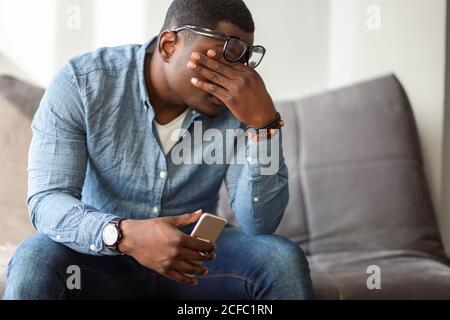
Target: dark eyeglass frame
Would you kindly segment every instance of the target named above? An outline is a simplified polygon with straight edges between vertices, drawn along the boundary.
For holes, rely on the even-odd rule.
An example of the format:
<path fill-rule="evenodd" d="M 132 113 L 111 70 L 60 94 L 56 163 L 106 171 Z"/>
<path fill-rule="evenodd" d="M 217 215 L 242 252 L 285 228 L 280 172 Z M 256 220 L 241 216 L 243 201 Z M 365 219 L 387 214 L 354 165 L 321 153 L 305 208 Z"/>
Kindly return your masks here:
<path fill-rule="evenodd" d="M 266 49 L 261 45 L 251 46 L 247 44 L 244 40 L 238 37 L 234 36 L 227 36 L 218 32 L 205 28 L 197 26 L 189 25 L 183 25 L 183 26 L 172 29 L 171 32 L 177 33 L 184 30 L 188 30 L 196 34 L 220 40 L 225 41 L 223 49 L 223 55 L 226 61 L 234 63 L 234 62 L 238 62 L 245 58 L 246 64 L 249 65 L 249 61 L 255 49 L 259 49 L 262 50 L 262 54 L 261 58 L 258 63 L 254 66 L 249 66 L 253 69 L 258 67 L 262 61 L 266 53 Z M 239 58 L 235 59 L 231 59 L 225 55 L 230 41 L 234 39 L 240 40 L 244 44 L 246 49 Z"/>

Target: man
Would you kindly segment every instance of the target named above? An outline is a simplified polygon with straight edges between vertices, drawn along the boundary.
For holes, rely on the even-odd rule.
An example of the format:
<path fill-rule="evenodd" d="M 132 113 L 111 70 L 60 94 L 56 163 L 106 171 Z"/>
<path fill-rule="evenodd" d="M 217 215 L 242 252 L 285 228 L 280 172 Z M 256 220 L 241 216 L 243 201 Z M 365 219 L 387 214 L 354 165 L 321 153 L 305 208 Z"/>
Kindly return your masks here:
<path fill-rule="evenodd" d="M 48 88 L 33 122 L 33 140 L 30 148 L 28 205 L 31 218 L 40 235 L 27 239 L 16 251 L 9 266 L 5 299 L 162 299 L 311 299 L 313 295 L 307 260 L 301 249 L 289 240 L 273 235 L 288 203 L 288 174 L 281 148 L 271 153 L 277 157 L 275 172 L 267 174 L 259 152 L 264 144 L 274 144 L 281 139 L 282 122 L 260 76 L 254 69 L 261 61 L 266 49 L 254 45 L 254 22 L 243 0 L 174 0 L 170 8 L 160 35 L 145 45 L 102 49 L 72 59 L 56 76 Z M 199 126 L 203 130 L 214 130 L 225 136 L 228 129 L 265 129 L 251 131 L 244 144 L 246 162 L 238 163 L 177 162 L 177 149 L 187 141 L 193 158 L 202 159 L 210 143 L 205 139 L 196 144 L 189 138 Z M 227 226 L 215 245 L 189 236 L 190 231 L 203 212 L 216 213 L 219 189 L 225 180 L 232 208 L 240 228 Z M 78 269 L 80 280 L 68 278 Z M 173 139 L 177 129 L 180 134 Z"/>

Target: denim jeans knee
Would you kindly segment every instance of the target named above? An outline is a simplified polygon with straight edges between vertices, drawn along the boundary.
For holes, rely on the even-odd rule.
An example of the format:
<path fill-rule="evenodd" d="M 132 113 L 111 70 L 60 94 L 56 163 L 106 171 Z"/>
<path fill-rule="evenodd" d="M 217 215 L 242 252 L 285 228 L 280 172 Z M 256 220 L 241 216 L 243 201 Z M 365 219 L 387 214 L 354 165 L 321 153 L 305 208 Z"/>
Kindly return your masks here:
<path fill-rule="evenodd" d="M 3 299 L 7 300 L 48 299 L 58 299 L 64 293 L 64 282 L 61 281 L 62 278 L 60 273 L 64 271 L 63 266 L 65 254 L 68 250 L 63 245 L 57 243 L 45 236 L 37 235 L 27 239 L 19 245 L 8 264 L 6 288 Z"/>

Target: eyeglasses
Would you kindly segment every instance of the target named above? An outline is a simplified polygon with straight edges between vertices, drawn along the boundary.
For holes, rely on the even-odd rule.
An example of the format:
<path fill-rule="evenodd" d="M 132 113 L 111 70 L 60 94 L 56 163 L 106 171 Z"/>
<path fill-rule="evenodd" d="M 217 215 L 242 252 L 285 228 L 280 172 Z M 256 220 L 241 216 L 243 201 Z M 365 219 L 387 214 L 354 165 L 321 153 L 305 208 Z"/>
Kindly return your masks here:
<path fill-rule="evenodd" d="M 263 46 L 249 46 L 243 39 L 233 36 L 227 36 L 209 29 L 190 25 L 185 25 L 174 29 L 170 31 L 177 33 L 184 30 L 188 30 L 196 34 L 225 41 L 223 49 L 223 54 L 225 59 L 230 62 L 241 62 L 248 65 L 250 68 L 254 69 L 259 66 L 264 57 L 266 50 Z"/>

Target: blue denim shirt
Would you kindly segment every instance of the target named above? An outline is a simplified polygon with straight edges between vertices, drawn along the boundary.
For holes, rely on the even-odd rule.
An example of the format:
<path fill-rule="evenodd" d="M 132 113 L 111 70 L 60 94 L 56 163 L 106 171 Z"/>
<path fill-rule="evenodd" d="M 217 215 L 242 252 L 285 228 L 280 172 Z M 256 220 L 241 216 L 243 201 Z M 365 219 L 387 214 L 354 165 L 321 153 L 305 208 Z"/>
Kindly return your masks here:
<path fill-rule="evenodd" d="M 278 151 L 280 160 L 273 175 L 262 175 L 258 143 L 247 141 L 244 147 L 248 161 L 242 164 L 173 163 L 171 153 L 164 155 L 154 123 L 154 113 L 145 84 L 144 63 L 146 54 L 150 54 L 156 37 L 144 45 L 133 45 L 111 48 L 105 48 L 73 58 L 59 71 L 47 89 L 32 123 L 33 137 L 29 153 L 29 182 L 27 203 L 32 222 L 39 232 L 79 252 L 94 255 L 114 255 L 102 242 L 102 230 L 113 218 L 148 219 L 194 212 L 199 209 L 212 213 L 217 211 L 218 195 L 221 184 L 225 181 L 233 212 L 241 228 L 248 234 L 271 234 L 277 228 L 288 202 L 288 172 L 284 161 L 281 146 Z M 226 107 L 218 117 L 210 118 L 191 110 L 182 126 L 187 134 L 193 133 L 196 123 L 207 129 L 213 129 L 224 133 L 226 129 L 244 128 Z M 192 145 L 192 155 L 200 157 L 211 142 L 203 141 Z M 177 144 L 183 143 L 183 136 Z"/>

